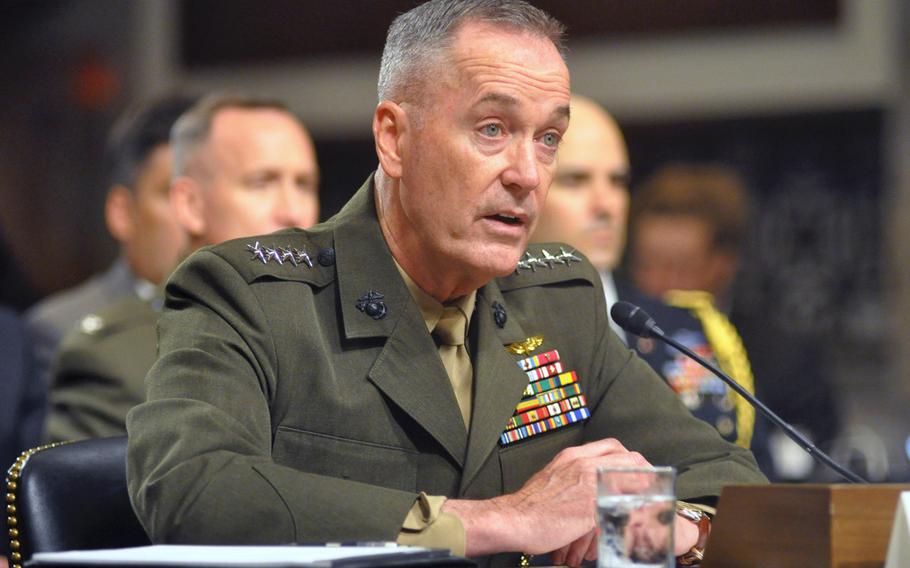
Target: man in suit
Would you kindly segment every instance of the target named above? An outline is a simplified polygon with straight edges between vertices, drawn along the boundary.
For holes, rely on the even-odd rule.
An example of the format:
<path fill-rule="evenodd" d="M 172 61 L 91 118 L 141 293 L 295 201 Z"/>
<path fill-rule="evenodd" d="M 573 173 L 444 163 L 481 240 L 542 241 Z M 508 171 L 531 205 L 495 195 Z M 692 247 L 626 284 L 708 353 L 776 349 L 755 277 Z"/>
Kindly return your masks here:
<path fill-rule="evenodd" d="M 284 105 L 276 101 L 229 95 L 214 95 L 199 102 L 177 121 L 171 140 L 175 165 L 168 215 L 176 219 L 189 244 L 183 255 L 203 246 L 227 239 L 292 227 L 309 227 L 318 221 L 318 170 L 314 147 L 306 129 Z M 144 378 L 156 357 L 156 325 L 162 302 L 158 294 L 151 299 L 128 298 L 94 315 L 99 322 L 91 329 L 74 329 L 65 339 L 54 367 L 48 434 L 52 441 L 126 434 L 125 423 L 127 412 L 145 399 Z"/>
<path fill-rule="evenodd" d="M 25 345 L 25 335 L 20 319 L 14 312 L 0 305 L 0 336 L 3 340 L 0 344 L 0 424 L 0 471 L 6 472 L 21 452 L 41 443 L 46 405 L 46 388 L 44 384 L 33 377 L 30 368 L 30 354 Z M 0 541 L 0 566 L 6 566 L 6 557 L 9 553 L 6 514 L 0 524 L 3 537 Z"/>
<path fill-rule="evenodd" d="M 185 237 L 171 214 L 168 198 L 171 170 L 171 152 L 168 142 L 170 128 L 179 115 L 189 108 L 193 100 L 178 96 L 163 99 L 146 106 L 136 106 L 125 113 L 111 131 L 106 148 L 106 164 L 109 181 L 109 188 L 105 205 L 105 219 L 109 232 L 120 245 L 120 254 L 113 264 L 104 272 L 73 288 L 56 293 L 33 306 L 25 315 L 26 327 L 34 354 L 36 375 L 46 386 L 50 384 L 52 363 L 63 336 L 77 326 L 89 332 L 97 328 L 98 320 L 93 313 L 128 297 L 149 298 L 154 295 L 155 286 L 161 283 L 173 267 L 186 245 Z"/>
<path fill-rule="evenodd" d="M 571 100 L 572 124 L 561 145 L 559 164 L 541 219 L 531 240 L 536 242 L 565 241 L 581 251 L 598 271 L 602 280 L 608 308 L 618 300 L 628 301 L 645 309 L 669 335 L 709 360 L 715 358 L 715 353 L 700 322 L 686 310 L 668 306 L 655 297 L 643 294 L 630 283 L 614 276 L 625 249 L 629 202 L 630 165 L 625 141 L 617 123 L 598 103 L 576 94 Z M 669 346 L 627 333 L 611 320 L 615 332 L 661 375 L 695 415 L 713 425 L 725 439 L 750 448 L 754 422 L 754 412 L 747 402 L 730 390 L 720 379 Z"/>
<path fill-rule="evenodd" d="M 631 354 L 609 329 L 600 279 L 587 261 L 565 249 L 526 246 L 555 170 L 557 147 L 569 121 L 569 74 L 558 49 L 562 26 L 540 10 L 517 0 L 431 0 L 396 18 L 390 28 L 382 61 L 373 131 L 380 166 L 336 217 L 308 231 L 289 231 L 237 240 L 196 253 L 171 276 L 159 328 L 159 357 L 147 378 L 148 400 L 129 413 L 128 483 L 135 510 L 154 542 L 277 543 L 337 540 L 389 540 L 446 547 L 494 566 L 517 565 L 519 553 L 553 553 L 555 561 L 577 564 L 596 555 L 595 472 L 599 466 L 670 464 L 679 466 L 678 496 L 694 503 L 713 504 L 723 483 L 762 481 L 750 453 L 722 440 L 713 429 L 691 416 L 649 367 Z M 690 555 L 703 527 L 678 514 L 674 520 L 677 554 Z"/>
<path fill-rule="evenodd" d="M 34 379 L 30 371 L 30 359 L 25 342 L 25 337 L 21 321 L 18 315 L 5 307 L 0 306 L 0 336 L 3 340 L 0 344 L 0 389 L 3 395 L 0 399 L 0 470 L 5 471 L 22 451 L 39 444 L 42 439 L 44 417 L 46 412 L 46 389 L 42 383 Z"/>

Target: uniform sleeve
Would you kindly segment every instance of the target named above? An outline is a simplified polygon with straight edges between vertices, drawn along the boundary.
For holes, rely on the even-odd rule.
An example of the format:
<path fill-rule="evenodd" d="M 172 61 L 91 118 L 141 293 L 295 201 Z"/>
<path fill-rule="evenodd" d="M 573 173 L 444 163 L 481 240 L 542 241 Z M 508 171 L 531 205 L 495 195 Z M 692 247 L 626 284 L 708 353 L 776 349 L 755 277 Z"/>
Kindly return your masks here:
<path fill-rule="evenodd" d="M 466 545 L 466 533 L 460 518 L 451 514 L 440 511 L 447 498 L 443 496 L 429 496 L 422 491 L 405 519 L 398 536 L 397 542 L 402 545 L 449 549 L 454 555 L 464 556 Z"/>
<path fill-rule="evenodd" d="M 47 426 L 47 435 L 50 442 L 68 441 L 111 436 L 122 436 L 125 432 L 125 420 L 128 409 L 138 401 L 129 402 L 122 389 L 110 377 L 100 373 L 80 369 L 78 370 L 65 370 L 61 373 L 54 373 L 54 384 L 50 396 L 50 409 Z"/>
<path fill-rule="evenodd" d="M 346 540 L 394 541 L 418 494 L 300 471 L 274 463 L 271 457 L 272 437 L 270 405 L 279 371 L 272 335 L 282 331 L 270 328 L 257 299 L 246 282 L 223 258 L 204 250 L 184 262 L 168 283 L 165 310 L 159 321 L 159 357 L 146 378 L 147 401 L 131 411 L 126 422 L 129 435 L 127 463 L 128 487 L 135 511 L 154 543 L 283 543 Z"/>

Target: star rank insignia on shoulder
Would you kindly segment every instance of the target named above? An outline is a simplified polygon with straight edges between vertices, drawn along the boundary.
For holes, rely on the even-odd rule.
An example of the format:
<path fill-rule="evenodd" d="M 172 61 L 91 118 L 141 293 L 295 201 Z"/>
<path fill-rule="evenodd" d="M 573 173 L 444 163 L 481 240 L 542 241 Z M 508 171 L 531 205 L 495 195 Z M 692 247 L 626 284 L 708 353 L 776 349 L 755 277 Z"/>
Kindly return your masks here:
<path fill-rule="evenodd" d="M 540 354 L 526 357 L 517 361 L 518 367 L 526 373 L 529 382 L 514 412 L 500 438 L 500 444 L 504 446 L 576 423 L 584 421 L 590 417 L 590 412 L 586 405 L 586 399 L 575 371 L 565 370 L 557 350 L 553 349 Z M 542 337 L 537 336 L 524 341 L 535 340 L 539 337 L 542 344 Z"/>
<path fill-rule="evenodd" d="M 286 262 L 295 266 L 304 265 L 309 268 L 313 267 L 313 262 L 306 250 L 288 246 L 284 247 L 271 247 L 261 245 L 259 241 L 245 245 L 252 255 L 251 260 L 257 260 L 265 264 L 273 261 L 282 266 Z"/>
<path fill-rule="evenodd" d="M 209 251 L 228 261 L 242 276 L 249 283 L 259 280 L 294 281 L 306 282 L 316 286 L 323 286 L 336 277 L 336 255 L 331 240 L 322 234 L 308 234 L 299 229 L 288 230 L 269 235 L 236 239 L 208 247 Z"/>
<path fill-rule="evenodd" d="M 558 253 L 552 253 L 545 249 L 540 249 L 540 256 L 536 256 L 529 251 L 518 261 L 516 268 L 516 273 L 525 270 L 535 271 L 539 268 L 547 268 L 552 270 L 554 266 L 563 265 L 568 265 L 572 262 L 581 262 L 580 258 L 574 254 L 575 250 L 567 251 L 564 247 L 560 247 Z"/>

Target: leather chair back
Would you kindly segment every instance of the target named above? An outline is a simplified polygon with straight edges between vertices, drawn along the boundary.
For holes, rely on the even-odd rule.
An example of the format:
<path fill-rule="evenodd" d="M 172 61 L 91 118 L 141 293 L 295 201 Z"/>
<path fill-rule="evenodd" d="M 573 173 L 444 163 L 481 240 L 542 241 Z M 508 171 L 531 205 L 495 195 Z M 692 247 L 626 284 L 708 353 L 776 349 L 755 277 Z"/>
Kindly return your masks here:
<path fill-rule="evenodd" d="M 113 548 L 146 545 L 150 543 L 131 506 L 126 487 L 126 436 L 41 446 L 23 453 L 10 470 L 7 477 L 7 520 L 10 526 L 11 565 L 21 565 L 36 552 Z"/>

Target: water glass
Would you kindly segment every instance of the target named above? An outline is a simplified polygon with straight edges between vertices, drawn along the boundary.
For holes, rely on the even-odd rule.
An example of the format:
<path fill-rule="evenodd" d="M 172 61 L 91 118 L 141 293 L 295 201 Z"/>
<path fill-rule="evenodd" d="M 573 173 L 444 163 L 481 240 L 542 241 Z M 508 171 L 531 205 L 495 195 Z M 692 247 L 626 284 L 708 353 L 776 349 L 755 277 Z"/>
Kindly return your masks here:
<path fill-rule="evenodd" d="M 673 534 L 675 515 L 675 469 L 671 467 L 648 467 L 644 468 L 602 468 L 598 470 L 597 512 L 600 531 L 598 546 L 598 568 L 675 568 L 675 561 L 673 543 Z"/>

